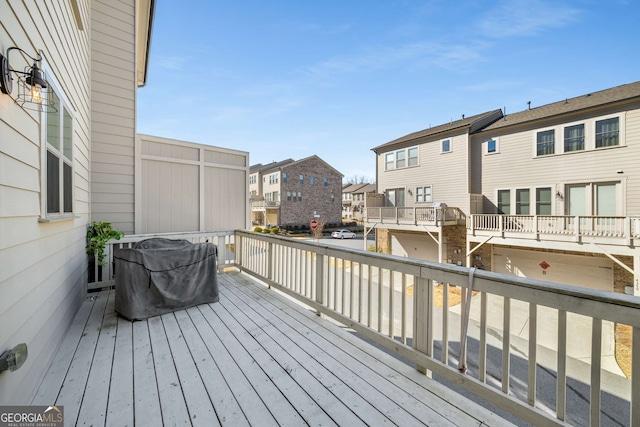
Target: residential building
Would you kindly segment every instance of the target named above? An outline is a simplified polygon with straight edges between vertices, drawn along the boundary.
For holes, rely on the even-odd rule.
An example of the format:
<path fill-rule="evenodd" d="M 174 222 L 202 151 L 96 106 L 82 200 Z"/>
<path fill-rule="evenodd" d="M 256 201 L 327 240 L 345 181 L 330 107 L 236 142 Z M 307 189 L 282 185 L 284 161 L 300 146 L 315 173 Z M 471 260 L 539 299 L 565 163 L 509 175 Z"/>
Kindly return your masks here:
<path fill-rule="evenodd" d="M 345 186 L 342 191 L 342 217 L 345 219 L 354 219 L 361 220 L 363 216 L 362 214 L 365 201 L 365 195 L 371 193 L 375 193 L 376 189 L 375 184 L 362 183 L 360 184 L 353 184 Z"/>
<path fill-rule="evenodd" d="M 316 155 L 295 161 L 289 159 L 264 165 L 255 165 L 250 168 L 250 187 L 252 206 L 252 224 L 297 228 L 307 227 L 310 221 L 316 218 L 327 224 L 341 224 L 341 205 L 340 200 L 342 174 Z"/>
<path fill-rule="evenodd" d="M 367 224 L 378 229 L 378 244 L 397 254 L 483 268 L 498 272 L 603 290 L 640 294 L 640 252 L 635 244 L 640 236 L 640 172 L 634 165 L 640 157 L 640 81 L 499 117 L 472 131 L 460 143 L 448 133 L 419 138 L 405 137 L 377 148 L 379 189 L 386 195 L 385 208 L 370 210 Z M 439 208 L 444 215 L 440 234 L 418 216 L 429 213 L 405 209 L 419 206 L 419 199 L 423 204 L 443 201 L 448 207 L 430 208 L 433 216 Z M 397 169 L 396 153 L 412 149 L 419 153 L 417 164 Z M 405 192 L 413 194 L 402 204 L 394 203 L 393 197 Z M 455 225 L 445 217 L 456 210 L 460 221 Z M 441 245 L 439 254 L 435 250 L 434 240 Z"/>
<path fill-rule="evenodd" d="M 203 230 L 218 227 L 225 229 L 248 228 L 249 208 L 247 190 L 249 153 L 136 134 L 136 88 L 145 85 L 155 1 L 151 0 L 94 1 L 74 0 L 59 2 L 0 2 L 2 83 L 0 98 L 0 324 L 0 354 L 20 343 L 27 343 L 28 357 L 24 366 L 16 372 L 0 374 L 0 405 L 30 403 L 87 291 L 88 262 L 85 250 L 87 227 L 93 221 L 106 221 L 127 234 Z M 37 86 L 40 91 L 30 93 Z"/>

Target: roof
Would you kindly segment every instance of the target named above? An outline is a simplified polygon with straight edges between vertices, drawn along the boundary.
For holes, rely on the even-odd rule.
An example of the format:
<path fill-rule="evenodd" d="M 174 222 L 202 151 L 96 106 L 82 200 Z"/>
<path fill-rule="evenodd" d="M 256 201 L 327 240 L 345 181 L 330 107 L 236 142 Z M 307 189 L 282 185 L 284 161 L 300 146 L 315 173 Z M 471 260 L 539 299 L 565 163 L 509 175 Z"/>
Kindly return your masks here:
<path fill-rule="evenodd" d="M 278 161 L 274 161 L 265 165 L 260 163 L 250 166 L 250 174 L 258 172 L 263 173 L 270 170 L 279 168 L 287 164 L 295 162 L 290 157 L 289 159 Z"/>
<path fill-rule="evenodd" d="M 368 184 L 358 190 L 357 193 L 367 193 L 376 192 L 376 184 Z"/>
<path fill-rule="evenodd" d="M 447 133 L 466 128 L 471 132 L 477 131 L 483 128 L 489 124 L 502 117 L 502 111 L 497 109 L 458 120 L 445 124 L 414 132 L 371 149 L 376 152 L 380 149 L 408 142 L 443 133 Z"/>
<path fill-rule="evenodd" d="M 296 164 L 308 161 L 313 159 L 318 160 L 323 163 L 329 168 L 331 169 L 342 177 L 344 175 L 336 169 L 334 168 L 318 156 L 317 155 L 314 155 L 286 164 L 285 167 L 288 167 L 294 164 Z"/>
<path fill-rule="evenodd" d="M 640 80 L 639 82 L 631 83 L 592 93 L 587 94 L 534 108 L 507 115 L 482 130 L 494 130 L 514 125 L 576 112 L 591 108 L 609 105 L 610 104 L 640 97 Z"/>
<path fill-rule="evenodd" d="M 365 186 L 368 184 L 361 183 L 359 184 L 351 184 L 344 187 L 342 191 L 344 193 L 353 193 Z"/>
<path fill-rule="evenodd" d="M 136 69 L 137 83 L 138 87 L 143 87 L 146 83 L 148 72 L 149 55 L 150 51 L 151 41 L 155 11 L 155 0 L 139 0 L 137 3 L 136 21 L 137 19 L 136 32 L 136 58 L 137 62 Z"/>

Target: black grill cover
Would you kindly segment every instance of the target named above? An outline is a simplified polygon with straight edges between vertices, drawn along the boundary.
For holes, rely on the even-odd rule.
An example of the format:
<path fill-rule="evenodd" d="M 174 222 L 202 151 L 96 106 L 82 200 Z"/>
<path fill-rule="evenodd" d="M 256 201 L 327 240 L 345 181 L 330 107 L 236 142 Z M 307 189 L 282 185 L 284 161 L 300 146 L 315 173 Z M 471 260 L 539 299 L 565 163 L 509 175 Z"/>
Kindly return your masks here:
<path fill-rule="evenodd" d="M 201 304 L 217 302 L 219 298 L 216 270 L 216 245 L 209 243 L 199 243 L 193 244 L 185 240 L 174 240 L 159 238 L 152 238 L 136 243 L 131 249 L 117 249 L 114 254 L 116 278 L 115 311 L 129 320 L 138 320 Z"/>

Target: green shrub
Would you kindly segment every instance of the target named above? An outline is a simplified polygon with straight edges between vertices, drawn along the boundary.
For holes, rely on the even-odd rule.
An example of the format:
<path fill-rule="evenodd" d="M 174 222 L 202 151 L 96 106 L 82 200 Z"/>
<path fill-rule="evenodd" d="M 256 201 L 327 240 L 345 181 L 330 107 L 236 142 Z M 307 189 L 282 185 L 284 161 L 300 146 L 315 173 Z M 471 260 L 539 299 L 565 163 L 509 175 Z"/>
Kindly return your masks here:
<path fill-rule="evenodd" d="M 279 228 L 277 227 L 272 227 L 271 230 L 271 234 L 278 234 L 279 230 Z"/>
<path fill-rule="evenodd" d="M 262 233 L 266 234 L 270 233 L 270 229 L 268 228 L 264 228 L 263 230 L 262 228 Z"/>
<path fill-rule="evenodd" d="M 257 233 L 263 232 L 261 231 L 264 230 L 260 227 L 255 227 L 253 231 Z"/>

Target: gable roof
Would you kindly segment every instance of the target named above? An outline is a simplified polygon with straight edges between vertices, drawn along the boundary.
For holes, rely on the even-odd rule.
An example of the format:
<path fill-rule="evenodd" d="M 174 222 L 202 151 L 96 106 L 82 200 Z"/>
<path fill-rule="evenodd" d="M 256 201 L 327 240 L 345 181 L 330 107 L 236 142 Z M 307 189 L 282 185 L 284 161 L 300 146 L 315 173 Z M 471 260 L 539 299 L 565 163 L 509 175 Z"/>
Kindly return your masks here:
<path fill-rule="evenodd" d="M 263 173 L 269 171 L 273 169 L 277 169 L 289 163 L 293 163 L 295 161 L 290 158 L 289 159 L 278 161 L 274 161 L 265 165 L 260 163 L 250 166 L 250 174 L 258 172 Z"/>
<path fill-rule="evenodd" d="M 346 186 L 342 191 L 344 193 L 353 193 L 367 185 L 362 183 L 360 184 L 351 184 Z"/>
<path fill-rule="evenodd" d="M 400 144 L 443 133 L 447 133 L 467 128 L 469 133 L 475 132 L 498 120 L 502 117 L 502 110 L 497 109 L 458 120 L 445 124 L 414 132 L 376 147 L 371 150 L 377 153 L 381 149 L 388 148 Z"/>
<path fill-rule="evenodd" d="M 298 164 L 304 162 L 315 159 L 315 160 L 319 160 L 321 162 L 326 166 L 338 174 L 342 177 L 345 176 L 340 172 L 334 168 L 318 156 L 317 155 L 313 155 L 308 157 L 307 157 L 288 164 L 283 166 L 283 168 L 288 167 L 294 164 Z"/>
<path fill-rule="evenodd" d="M 484 128 L 483 131 L 500 129 L 505 127 L 562 115 L 579 112 L 590 108 L 601 107 L 618 102 L 635 99 L 640 99 L 640 80 L 639 82 L 631 83 L 592 93 L 587 94 L 553 103 L 506 115 L 501 119 Z"/>

